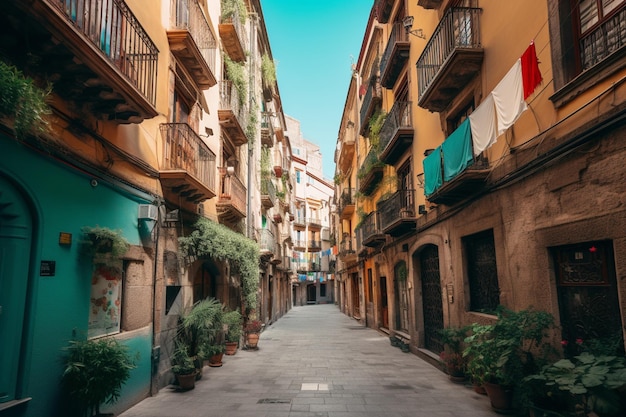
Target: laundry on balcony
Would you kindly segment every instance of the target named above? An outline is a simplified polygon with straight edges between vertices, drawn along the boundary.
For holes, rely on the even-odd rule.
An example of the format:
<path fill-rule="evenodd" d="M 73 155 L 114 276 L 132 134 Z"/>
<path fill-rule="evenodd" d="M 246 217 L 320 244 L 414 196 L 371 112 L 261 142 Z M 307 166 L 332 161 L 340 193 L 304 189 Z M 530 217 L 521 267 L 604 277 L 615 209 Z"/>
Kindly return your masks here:
<path fill-rule="evenodd" d="M 473 157 L 471 137 L 470 121 L 466 119 L 444 142 L 441 146 L 443 157 L 443 181 L 449 181 L 457 176 L 473 163 Z"/>

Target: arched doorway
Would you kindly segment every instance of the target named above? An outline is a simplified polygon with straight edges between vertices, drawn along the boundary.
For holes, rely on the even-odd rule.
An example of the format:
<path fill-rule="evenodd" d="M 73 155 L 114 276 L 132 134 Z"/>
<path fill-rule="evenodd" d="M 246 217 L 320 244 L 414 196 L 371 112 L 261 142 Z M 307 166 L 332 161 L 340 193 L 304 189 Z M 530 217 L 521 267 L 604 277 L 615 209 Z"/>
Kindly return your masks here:
<path fill-rule="evenodd" d="M 15 400 L 18 393 L 18 372 L 22 362 L 23 351 L 22 346 L 25 323 L 25 313 L 29 279 L 29 267 L 31 259 L 31 247 L 33 232 L 33 220 L 29 205 L 17 188 L 4 177 L 0 175 L 0 233 L 0 331 L 3 341 L 0 346 L 0 403 Z"/>
<path fill-rule="evenodd" d="M 422 294 L 422 298 L 424 329 L 424 347 L 432 352 L 439 353 L 444 349 L 440 339 L 439 331 L 444 327 L 441 283 L 440 276 L 438 249 L 436 245 L 427 245 L 419 252 L 419 262 Z"/>

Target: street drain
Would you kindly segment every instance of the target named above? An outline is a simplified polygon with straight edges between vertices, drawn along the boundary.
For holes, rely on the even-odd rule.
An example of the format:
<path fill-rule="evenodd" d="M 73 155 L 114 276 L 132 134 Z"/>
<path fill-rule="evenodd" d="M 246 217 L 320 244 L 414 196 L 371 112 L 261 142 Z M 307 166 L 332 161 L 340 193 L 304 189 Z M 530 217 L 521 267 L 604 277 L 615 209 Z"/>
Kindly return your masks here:
<path fill-rule="evenodd" d="M 291 402 L 291 400 L 287 399 L 281 399 L 265 398 L 267 399 L 262 399 L 258 400 L 257 404 L 290 404 Z"/>

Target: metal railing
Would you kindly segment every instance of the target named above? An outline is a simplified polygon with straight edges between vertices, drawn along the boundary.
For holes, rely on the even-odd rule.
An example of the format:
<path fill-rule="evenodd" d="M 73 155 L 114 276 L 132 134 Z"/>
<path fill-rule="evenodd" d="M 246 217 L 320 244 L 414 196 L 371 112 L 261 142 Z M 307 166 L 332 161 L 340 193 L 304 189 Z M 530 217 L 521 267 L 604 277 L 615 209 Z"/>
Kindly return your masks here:
<path fill-rule="evenodd" d="M 380 161 L 379 156 L 379 152 L 376 148 L 371 148 L 366 157 L 359 170 L 356 176 L 360 179 L 362 179 L 368 175 L 373 168 L 378 167 L 382 167 L 384 164 Z"/>
<path fill-rule="evenodd" d="M 379 221 L 381 230 L 383 230 L 387 227 L 392 224 L 400 218 L 407 217 L 415 217 L 415 201 L 414 190 L 398 190 L 389 198 L 377 204 L 377 211 L 379 214 Z"/>
<path fill-rule="evenodd" d="M 396 101 L 392 107 L 391 111 L 387 115 L 380 133 L 380 147 L 383 153 L 385 148 L 389 145 L 397 130 L 401 128 L 412 128 L 412 120 L 411 101 Z"/>
<path fill-rule="evenodd" d="M 380 73 L 384 74 L 388 63 L 397 42 L 409 42 L 408 36 L 409 38 L 408 32 L 404 28 L 401 22 L 395 22 L 393 26 L 387 45 L 381 59 L 380 66 Z"/>
<path fill-rule="evenodd" d="M 217 43 L 215 37 L 197 0 L 173 0 L 173 7 L 175 7 L 175 29 L 183 30 L 187 30 L 196 44 L 204 59 L 213 74 L 215 74 L 216 56 Z"/>
<path fill-rule="evenodd" d="M 197 133 L 186 123 L 167 123 L 160 125 L 160 129 L 163 140 L 163 157 L 162 166 L 164 170 L 184 170 L 196 178 L 209 189 L 215 190 L 216 164 L 216 156 L 203 141 Z"/>
<path fill-rule="evenodd" d="M 234 27 L 240 42 L 244 50 L 244 52 L 248 50 L 248 39 L 245 27 L 242 23 L 238 11 L 235 9 L 231 9 L 228 13 L 221 16 L 220 19 L 220 23 L 225 24 L 232 24 Z"/>
<path fill-rule="evenodd" d="M 267 251 L 274 253 L 276 249 L 275 239 L 273 234 L 270 229 L 266 229 L 260 228 L 262 229 L 258 229 L 259 239 L 259 247 L 262 252 Z"/>
<path fill-rule="evenodd" d="M 379 78 L 374 83 L 369 85 L 363 100 L 362 105 L 360 112 L 360 124 L 364 129 L 368 124 L 368 119 L 370 115 L 370 108 L 373 104 L 374 98 L 382 98 L 382 89 Z"/>
<path fill-rule="evenodd" d="M 264 177 L 261 181 L 261 195 L 262 197 L 266 196 L 271 202 L 272 206 L 274 206 L 276 201 L 276 189 L 271 179 L 265 178 Z"/>
<path fill-rule="evenodd" d="M 319 218 L 315 217 L 311 217 L 306 219 L 308 225 L 314 227 L 321 228 L 322 224 L 321 220 Z"/>
<path fill-rule="evenodd" d="M 626 7 L 618 12 L 611 18 L 602 23 L 597 29 L 580 38 L 580 44 L 581 66 L 582 70 L 588 69 L 605 58 L 613 52 L 626 45 Z"/>
<path fill-rule="evenodd" d="M 241 127 L 245 132 L 247 125 L 248 115 L 245 104 L 241 103 L 237 89 L 231 80 L 222 80 L 220 83 L 220 100 L 219 109 L 224 110 L 230 110 L 237 118 Z"/>
<path fill-rule="evenodd" d="M 353 244 L 352 237 L 349 237 L 340 242 L 340 247 L 339 251 L 340 255 L 344 256 L 346 255 L 355 253 L 355 251 L 353 248 Z"/>
<path fill-rule="evenodd" d="M 480 8 L 455 7 L 448 10 L 439 23 L 416 64 L 418 76 L 419 95 L 420 99 L 428 89 L 444 64 L 456 49 L 463 48 L 480 48 L 481 44 L 480 35 Z"/>
<path fill-rule="evenodd" d="M 240 179 L 235 175 L 229 175 L 226 167 L 220 167 L 221 181 L 221 187 L 219 197 L 220 200 L 228 200 L 231 202 L 232 206 L 242 213 L 246 213 L 246 188 Z"/>
<path fill-rule="evenodd" d="M 371 211 L 365 218 L 361 224 L 360 228 L 362 235 L 362 241 L 366 240 L 373 236 L 381 234 L 381 230 L 380 225 L 378 211 Z"/>
<path fill-rule="evenodd" d="M 135 87 L 154 105 L 156 101 L 156 93 L 158 49 L 127 5 L 123 0 L 43 0 L 65 14 L 72 25 L 86 36 L 106 57 L 114 66 L 118 68 Z"/>

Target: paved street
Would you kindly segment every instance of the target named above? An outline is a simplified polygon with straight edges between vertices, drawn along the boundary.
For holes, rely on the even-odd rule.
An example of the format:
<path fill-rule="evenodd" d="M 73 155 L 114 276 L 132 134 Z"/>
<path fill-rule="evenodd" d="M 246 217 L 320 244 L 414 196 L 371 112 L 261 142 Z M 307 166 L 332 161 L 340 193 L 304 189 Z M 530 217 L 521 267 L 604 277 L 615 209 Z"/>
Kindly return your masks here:
<path fill-rule="evenodd" d="M 162 389 L 156 397 L 148 398 L 119 417 L 193 417 L 206 416 L 251 417 L 427 417 L 492 417 L 498 415 L 491 411 L 487 397 L 477 394 L 469 387 L 450 382 L 444 374 L 416 356 L 391 346 L 388 337 L 374 330 L 361 327 L 357 322 L 344 315 L 333 305 L 314 305 L 294 308 L 262 333 L 257 351 L 240 351 L 234 356 L 225 356 L 222 368 L 205 368 L 203 379 L 196 382 L 196 389 L 186 392 L 176 392 L 170 387 Z"/>

